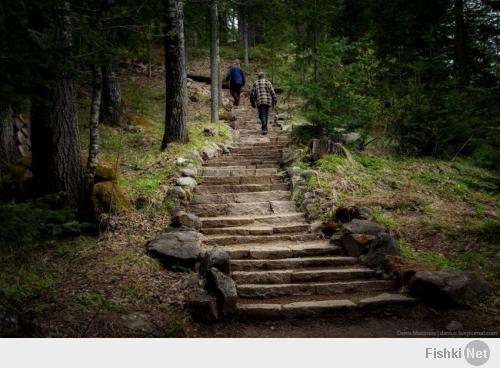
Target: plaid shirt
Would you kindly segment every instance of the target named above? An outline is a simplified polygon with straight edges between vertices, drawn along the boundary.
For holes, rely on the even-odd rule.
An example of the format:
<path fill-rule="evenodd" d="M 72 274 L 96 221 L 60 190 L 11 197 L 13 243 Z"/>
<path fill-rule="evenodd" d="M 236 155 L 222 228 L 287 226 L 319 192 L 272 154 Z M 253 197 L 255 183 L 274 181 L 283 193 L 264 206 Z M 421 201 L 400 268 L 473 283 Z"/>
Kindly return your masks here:
<path fill-rule="evenodd" d="M 250 94 L 250 99 L 253 105 L 259 106 L 262 105 L 266 105 L 270 106 L 275 105 L 277 101 L 277 97 L 272 85 L 267 79 L 263 78 L 255 81 L 252 87 Z"/>

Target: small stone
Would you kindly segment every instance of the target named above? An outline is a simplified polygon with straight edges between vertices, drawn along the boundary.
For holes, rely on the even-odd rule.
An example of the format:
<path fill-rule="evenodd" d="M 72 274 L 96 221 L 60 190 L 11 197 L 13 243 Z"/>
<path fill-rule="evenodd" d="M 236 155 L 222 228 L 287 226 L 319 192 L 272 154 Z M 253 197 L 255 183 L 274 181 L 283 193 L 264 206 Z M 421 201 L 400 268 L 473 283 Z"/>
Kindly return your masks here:
<path fill-rule="evenodd" d="M 176 184 L 182 187 L 186 187 L 192 190 L 197 186 L 197 183 L 195 179 L 191 177 L 182 177 L 176 179 Z"/>
<path fill-rule="evenodd" d="M 146 333 L 150 332 L 154 329 L 154 325 L 150 322 L 147 315 L 143 313 L 132 313 L 124 315 L 121 317 L 126 327 L 131 330 L 139 332 Z"/>
<path fill-rule="evenodd" d="M 174 160 L 176 161 L 174 161 L 177 166 L 183 166 L 187 165 L 190 161 L 189 160 L 182 157 L 179 157 Z"/>
<path fill-rule="evenodd" d="M 463 325 L 459 321 L 453 320 L 446 326 L 446 330 L 450 332 L 455 332 L 462 331 L 463 329 Z"/>
<path fill-rule="evenodd" d="M 186 167 L 184 168 L 183 168 L 179 171 L 182 176 L 187 177 L 191 177 L 195 178 L 197 176 L 197 172 L 196 168 L 190 168 Z"/>
<path fill-rule="evenodd" d="M 204 130 L 203 132 L 205 136 L 210 136 L 214 137 L 218 135 L 218 129 L 211 127 L 207 128 L 204 128 Z"/>
<path fill-rule="evenodd" d="M 201 157 L 206 161 L 211 159 L 217 156 L 217 149 L 216 149 L 212 147 L 205 147 L 201 152 Z"/>
<path fill-rule="evenodd" d="M 168 195 L 173 196 L 180 199 L 185 199 L 187 198 L 187 194 L 185 190 L 180 186 L 174 186 L 169 190 Z"/>
<path fill-rule="evenodd" d="M 299 176 L 301 175 L 302 171 L 303 170 L 296 166 L 292 166 L 294 167 L 290 167 L 287 169 L 287 173 L 290 177 Z"/>

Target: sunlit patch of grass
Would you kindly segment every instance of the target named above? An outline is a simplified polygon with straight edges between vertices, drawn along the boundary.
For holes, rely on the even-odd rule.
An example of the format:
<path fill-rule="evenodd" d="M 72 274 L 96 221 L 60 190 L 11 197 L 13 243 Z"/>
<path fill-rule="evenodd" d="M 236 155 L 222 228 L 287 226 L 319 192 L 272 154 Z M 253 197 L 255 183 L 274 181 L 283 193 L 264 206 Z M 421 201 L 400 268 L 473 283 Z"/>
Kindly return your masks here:
<path fill-rule="evenodd" d="M 372 216 L 372 220 L 376 222 L 378 222 L 384 225 L 389 229 L 391 230 L 395 230 L 396 229 L 398 224 L 397 223 L 396 219 L 393 218 L 388 211 L 384 211 L 379 207 L 375 207 L 373 210 Z"/>
<path fill-rule="evenodd" d="M 136 252 L 130 251 L 125 251 L 119 254 L 107 257 L 102 261 L 109 267 L 121 271 L 125 271 L 134 268 L 149 271 L 158 271 L 162 269 L 161 265 L 154 259 L 150 257 L 146 254 L 140 254 Z"/>
<path fill-rule="evenodd" d="M 77 303 L 84 307 L 87 307 L 94 308 L 104 303 L 105 297 L 102 293 L 99 292 L 85 291 L 80 293 L 76 294 L 74 298 Z"/>

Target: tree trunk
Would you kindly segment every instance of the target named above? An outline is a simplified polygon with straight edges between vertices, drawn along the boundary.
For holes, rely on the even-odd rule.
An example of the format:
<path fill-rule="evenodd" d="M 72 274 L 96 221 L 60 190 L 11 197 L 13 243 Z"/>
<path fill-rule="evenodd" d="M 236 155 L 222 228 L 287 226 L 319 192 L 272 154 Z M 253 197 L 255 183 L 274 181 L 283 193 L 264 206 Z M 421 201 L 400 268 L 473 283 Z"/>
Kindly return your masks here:
<path fill-rule="evenodd" d="M 51 48 L 59 50 L 56 58 L 48 63 L 37 64 L 32 70 L 34 84 L 31 111 L 33 170 L 34 187 L 39 195 L 60 192 L 66 192 L 69 204 L 77 206 L 81 211 L 83 207 L 83 172 L 80 160 L 80 137 L 78 129 L 76 94 L 75 84 L 72 78 L 72 66 L 67 57 L 72 46 L 71 27 L 70 19 L 67 14 L 69 6 L 65 2 L 63 7 L 54 9 L 54 14 L 43 16 L 38 13 L 33 15 L 33 29 L 48 35 Z M 60 67 L 65 64 L 65 68 Z"/>
<path fill-rule="evenodd" d="M 459 87 L 461 90 L 465 90 L 469 83 L 470 79 L 467 61 L 467 32 L 464 19 L 464 7 L 463 0 L 454 0 L 455 35 L 455 61 L 459 79 Z"/>
<path fill-rule="evenodd" d="M 210 60 L 211 82 L 211 122 L 214 123 L 218 122 L 219 118 L 218 108 L 219 106 L 219 76 L 219 50 L 218 27 L 218 0 L 211 0 L 210 9 L 210 35 L 211 39 L 210 46 Z"/>
<path fill-rule="evenodd" d="M 12 110 L 11 105 L 4 100 L 0 100 L 0 157 L 4 162 L 0 163 L 1 168 L 2 164 L 15 162 L 19 157 L 19 153 L 15 144 L 14 121 L 13 111 Z"/>
<path fill-rule="evenodd" d="M 114 126 L 122 126 L 126 121 L 122 118 L 121 103 L 121 88 L 118 65 L 107 65 L 102 67 L 102 77 L 103 85 L 102 90 L 101 115 L 100 122 Z"/>
<path fill-rule="evenodd" d="M 86 172 L 86 192 L 90 199 L 90 197 L 93 191 L 94 180 L 96 169 L 98 163 L 99 139 L 99 114 L 101 101 L 102 75 L 101 68 L 95 64 L 92 68 L 92 94 L 89 125 L 89 148 Z"/>
<path fill-rule="evenodd" d="M 165 150 L 170 142 L 176 142 L 187 143 L 189 140 L 186 112 L 187 108 L 187 94 L 185 55 L 183 16 L 182 1 L 176 0 L 165 0 L 165 56 L 166 90 L 166 102 L 165 129 L 161 146 L 161 150 Z"/>
<path fill-rule="evenodd" d="M 248 19 L 248 10 L 246 6 L 244 6 L 243 9 L 243 36 L 244 60 L 244 64 L 247 65 L 249 64 L 249 40 Z"/>

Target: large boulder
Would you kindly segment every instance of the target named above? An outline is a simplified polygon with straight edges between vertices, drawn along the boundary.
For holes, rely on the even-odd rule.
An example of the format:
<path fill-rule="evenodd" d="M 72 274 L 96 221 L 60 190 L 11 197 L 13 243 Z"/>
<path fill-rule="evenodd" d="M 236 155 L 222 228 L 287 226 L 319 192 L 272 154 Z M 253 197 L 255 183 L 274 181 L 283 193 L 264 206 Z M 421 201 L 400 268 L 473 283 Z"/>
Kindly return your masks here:
<path fill-rule="evenodd" d="M 352 257 L 359 257 L 368 252 L 378 241 L 381 234 L 387 234 L 387 229 L 381 224 L 365 220 L 355 219 L 342 225 L 340 232 L 340 242 L 346 254 Z"/>
<path fill-rule="evenodd" d="M 216 268 L 223 273 L 229 276 L 231 275 L 230 257 L 228 253 L 224 248 L 219 246 L 215 246 L 209 251 L 205 255 L 202 261 L 200 271 L 203 275 L 207 275 L 211 268 Z"/>
<path fill-rule="evenodd" d="M 370 267 L 377 268 L 381 267 L 384 268 L 386 267 L 389 259 L 393 256 L 398 256 L 401 254 L 399 245 L 389 234 L 384 232 L 377 235 L 375 241 L 371 243 L 367 254 L 361 256 L 360 260 L 364 263 Z"/>
<path fill-rule="evenodd" d="M 189 228 L 196 229 L 200 229 L 201 227 L 201 221 L 198 216 L 195 215 L 191 213 L 187 213 L 184 211 L 180 211 L 178 212 L 172 216 L 172 221 L 171 219 L 172 226 L 177 227 L 181 227 L 183 226 Z"/>
<path fill-rule="evenodd" d="M 224 316 L 229 316 L 235 313 L 237 308 L 237 292 L 236 285 L 233 279 L 220 271 L 214 267 L 209 270 L 207 280 L 207 289 L 216 294 L 219 313 Z"/>
<path fill-rule="evenodd" d="M 206 147 L 201 151 L 201 155 L 202 159 L 206 161 L 211 159 L 217 156 L 218 154 L 218 150 L 212 147 Z"/>
<path fill-rule="evenodd" d="M 104 210 L 102 211 L 117 213 L 125 212 L 131 208 L 131 204 L 126 195 L 121 189 L 117 183 L 113 181 L 103 181 L 105 182 L 95 183 L 93 193 L 94 202 L 98 208 Z"/>
<path fill-rule="evenodd" d="M 379 223 L 374 222 L 365 220 L 355 219 L 343 225 L 343 230 L 348 233 L 357 234 L 363 234 L 376 235 L 382 232 L 385 232 L 386 230 L 385 226 Z"/>
<path fill-rule="evenodd" d="M 203 255 L 203 251 L 201 245 L 203 236 L 200 232 L 192 230 L 177 230 L 162 235 L 158 238 L 147 243 L 147 249 L 149 253 L 158 258 L 168 266 L 177 265 L 190 268 L 194 268 L 195 264 L 200 261 Z"/>
<path fill-rule="evenodd" d="M 488 296 L 492 295 L 494 291 L 490 284 L 477 274 L 472 272 L 444 270 L 438 271 L 424 271 L 416 272 L 410 280 L 408 285 L 411 293 L 415 296 L 430 304 L 441 306 L 457 305 L 464 306 L 473 304 Z"/>

